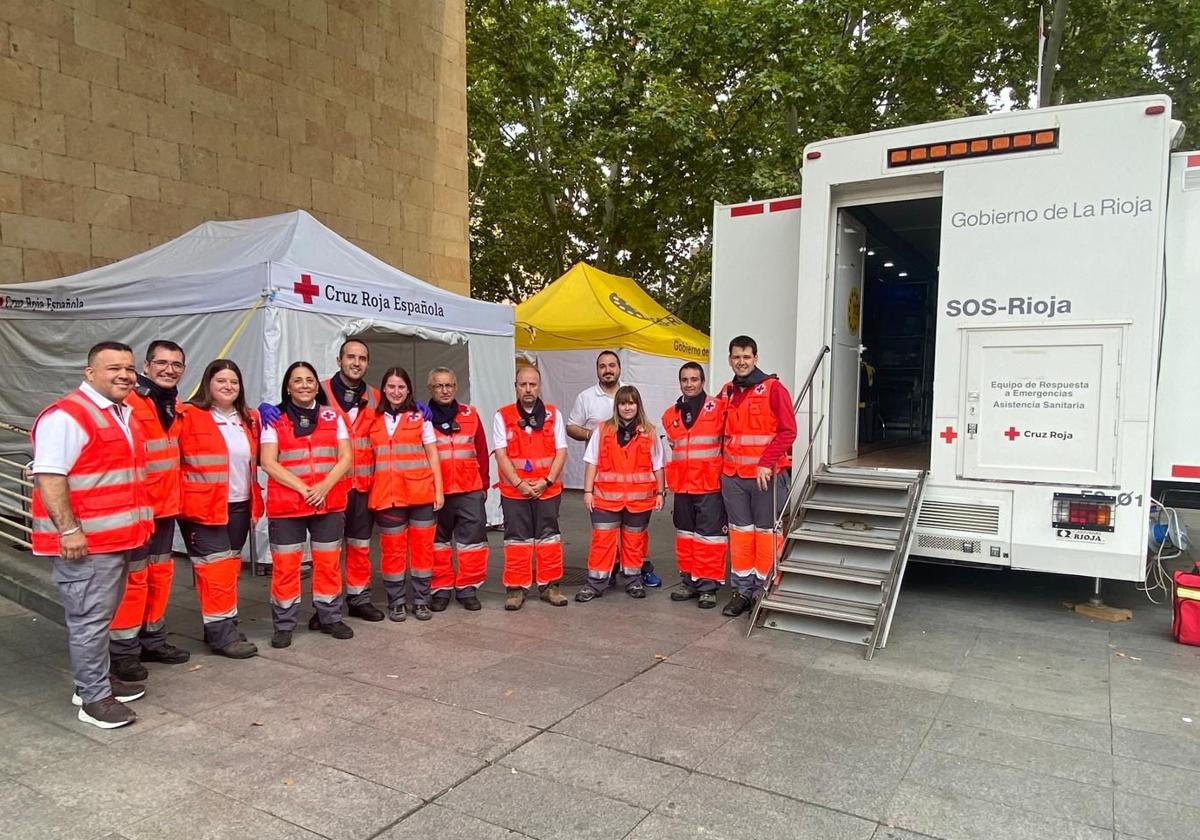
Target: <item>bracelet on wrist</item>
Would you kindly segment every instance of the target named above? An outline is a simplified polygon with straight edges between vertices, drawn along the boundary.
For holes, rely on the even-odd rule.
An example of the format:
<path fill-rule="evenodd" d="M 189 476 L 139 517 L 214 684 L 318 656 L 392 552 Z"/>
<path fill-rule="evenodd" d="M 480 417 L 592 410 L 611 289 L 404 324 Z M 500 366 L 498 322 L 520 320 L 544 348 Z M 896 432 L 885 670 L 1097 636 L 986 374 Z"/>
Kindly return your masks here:
<path fill-rule="evenodd" d="M 77 525 L 61 532 L 59 532 L 60 539 L 62 537 L 70 536 L 81 531 L 81 526 Z"/>
<path fill-rule="evenodd" d="M 593 494 L 594 492 L 593 490 L 584 488 L 586 489 L 583 490 L 584 494 Z"/>

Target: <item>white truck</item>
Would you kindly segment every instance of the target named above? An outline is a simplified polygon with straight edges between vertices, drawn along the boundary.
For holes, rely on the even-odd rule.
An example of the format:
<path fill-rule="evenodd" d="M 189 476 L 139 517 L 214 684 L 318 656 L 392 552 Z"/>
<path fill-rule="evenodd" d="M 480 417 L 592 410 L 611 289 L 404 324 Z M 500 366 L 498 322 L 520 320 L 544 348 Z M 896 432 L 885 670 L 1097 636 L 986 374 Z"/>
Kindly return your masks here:
<path fill-rule="evenodd" d="M 746 333 L 757 339 L 764 369 L 777 372 L 792 390 L 802 386 L 815 362 L 813 460 L 818 468 L 856 471 L 927 470 L 907 542 L 913 556 L 1138 582 L 1145 577 L 1151 482 L 1200 482 L 1200 389 L 1196 388 L 1197 315 L 1200 311 L 1200 153 L 1172 153 L 1183 132 L 1162 95 L 965 118 L 824 141 L 807 146 L 803 171 L 803 208 L 799 196 L 714 207 L 712 338 L 716 367 L 731 336 Z M 809 429 L 802 412 L 796 458 L 801 463 Z"/>

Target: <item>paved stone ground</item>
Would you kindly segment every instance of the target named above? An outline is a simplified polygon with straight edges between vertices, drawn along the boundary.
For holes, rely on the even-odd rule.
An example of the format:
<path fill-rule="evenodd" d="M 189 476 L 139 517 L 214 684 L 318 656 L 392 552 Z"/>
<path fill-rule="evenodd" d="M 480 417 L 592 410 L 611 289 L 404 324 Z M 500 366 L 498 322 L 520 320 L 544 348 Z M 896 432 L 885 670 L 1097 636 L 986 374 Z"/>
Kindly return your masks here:
<path fill-rule="evenodd" d="M 75 722 L 62 628 L 0 598 L 0 837 L 135 840 L 165 838 L 625 838 L 649 840 L 702 837 L 910 840 L 914 838 L 1196 838 L 1200 831 L 1200 651 L 1170 643 L 1168 609 L 1151 607 L 1132 587 L 1113 587 L 1109 600 L 1135 608 L 1134 621 L 1114 626 L 1072 615 L 1060 602 L 1086 597 L 1087 582 L 1063 577 L 914 566 L 903 593 L 890 645 L 868 664 L 858 648 L 768 631 L 744 639 L 745 622 L 669 602 L 664 588 L 640 603 L 619 594 L 559 610 L 533 600 L 519 614 L 503 613 L 499 587 L 490 586 L 479 614 L 453 607 L 427 623 L 353 623 L 358 635 L 345 643 L 302 631 L 289 651 L 270 650 L 265 579 L 243 580 L 244 630 L 264 649 L 260 658 L 238 663 L 213 657 L 195 639 L 199 626 L 187 564 L 180 564 L 170 622 L 175 640 L 196 653 L 188 666 L 154 666 L 137 725 L 107 733 Z M 587 531 L 575 498 L 565 505 L 569 565 L 582 566 Z M 664 514 L 654 524 L 655 558 L 669 570 L 669 522 Z"/>

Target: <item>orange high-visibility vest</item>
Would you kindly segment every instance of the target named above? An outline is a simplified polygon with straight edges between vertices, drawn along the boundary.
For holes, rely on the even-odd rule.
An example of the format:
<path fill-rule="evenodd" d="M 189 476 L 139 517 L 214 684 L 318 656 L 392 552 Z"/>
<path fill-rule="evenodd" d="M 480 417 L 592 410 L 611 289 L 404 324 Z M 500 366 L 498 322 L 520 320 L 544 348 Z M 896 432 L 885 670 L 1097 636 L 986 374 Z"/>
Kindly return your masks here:
<path fill-rule="evenodd" d="M 225 438 L 209 410 L 185 403 L 175 425 L 179 427 L 178 439 L 181 456 L 181 502 L 180 517 L 188 521 L 209 525 L 222 525 L 228 522 L 229 451 Z M 251 455 L 250 475 L 251 515 L 253 520 L 259 519 L 263 512 L 263 499 L 256 475 L 257 469 L 258 437 L 261 426 L 256 410 L 250 409 L 251 423 L 243 427 L 250 447 Z"/>
<path fill-rule="evenodd" d="M 338 460 L 338 443 L 337 436 L 338 414 L 328 406 L 319 406 L 317 414 L 317 425 L 313 432 L 303 437 L 296 437 L 290 417 L 284 411 L 274 426 L 278 441 L 277 461 L 280 465 L 298 477 L 312 484 L 319 482 L 331 473 Z M 268 477 L 266 511 L 268 518 L 291 518 L 345 510 L 350 481 L 345 476 L 337 482 L 326 497 L 324 506 L 318 510 L 309 505 L 300 493 Z"/>
<path fill-rule="evenodd" d="M 144 545 L 154 531 L 154 512 L 146 491 L 145 452 L 138 424 L 130 422 L 132 446 L 112 413 L 100 409 L 83 391 L 76 390 L 45 409 L 35 421 L 31 437 L 35 435 L 38 421 L 53 408 L 63 411 L 80 425 L 88 439 L 66 477 L 72 511 L 87 540 L 89 554 L 124 552 Z M 58 530 L 50 518 L 40 493 L 35 487 L 32 499 L 32 550 L 35 555 L 54 556 L 60 553 Z"/>
<path fill-rule="evenodd" d="M 724 439 L 723 474 L 749 478 L 756 476 L 758 463 L 765 449 L 777 432 L 778 423 L 770 404 L 770 395 L 774 388 L 780 387 L 777 379 L 773 376 L 750 388 L 738 406 L 730 398 L 727 403 Z M 776 465 L 777 470 L 790 467 L 790 457 L 785 454 Z M 720 393 L 724 397 L 733 394 L 733 386 L 731 381 L 723 387 Z"/>
<path fill-rule="evenodd" d="M 594 432 L 600 436 L 593 490 L 595 507 L 611 511 L 626 509 L 632 512 L 642 512 L 653 509 L 656 499 L 657 483 L 653 472 L 652 457 L 653 439 L 644 429 L 640 429 L 632 440 L 623 447 L 618 443 L 615 429 L 606 421 Z"/>
<path fill-rule="evenodd" d="M 460 404 L 455 420 L 459 426 L 459 431 L 446 435 L 436 431 L 437 445 L 445 495 L 458 494 L 483 489 L 483 481 L 474 442 L 480 423 L 478 412 L 472 406 Z"/>
<path fill-rule="evenodd" d="M 554 405 L 545 404 L 546 418 L 540 429 L 528 431 L 520 426 L 520 416 L 516 403 L 501 407 L 500 412 L 506 431 L 506 453 L 520 480 L 533 481 L 548 477 L 557 452 L 555 437 L 555 423 L 563 422 Z M 509 498 L 521 499 L 526 498 L 512 485 L 502 479 L 498 485 L 502 495 Z M 539 498 L 546 499 L 560 494 L 562 490 L 561 480 L 547 486 Z"/>
<path fill-rule="evenodd" d="M 135 388 L 127 397 L 125 403 L 131 410 L 131 419 L 139 426 L 145 449 L 146 465 L 146 492 L 151 501 L 156 519 L 179 514 L 181 493 L 178 436 L 178 424 L 174 422 L 169 430 L 163 430 L 153 399 L 149 395 Z M 176 413 L 181 406 L 176 400 Z"/>
<path fill-rule="evenodd" d="M 375 468 L 369 491 L 368 506 L 373 510 L 429 504 L 435 500 L 435 486 L 433 470 L 421 440 L 425 419 L 419 411 L 402 412 L 393 433 L 389 436 L 384 412 L 380 412 L 371 427 L 369 439 L 373 448 Z"/>
<path fill-rule="evenodd" d="M 704 402 L 690 430 L 683 424 L 678 406 L 671 406 L 663 413 L 662 424 L 671 452 L 670 459 L 666 465 L 666 482 L 673 493 L 702 494 L 719 491 L 722 466 L 721 436 L 725 423 L 726 404 L 722 399 L 709 397 Z"/>
<path fill-rule="evenodd" d="M 381 396 L 379 390 L 369 385 L 365 389 L 366 404 L 360 407 L 353 423 L 347 413 L 341 407 L 332 390 L 332 377 L 322 383 L 329 406 L 335 410 L 343 420 L 350 434 L 354 457 L 354 463 L 348 478 L 350 485 L 359 493 L 367 493 L 370 489 L 373 464 L 372 458 L 371 427 L 378 413 Z"/>

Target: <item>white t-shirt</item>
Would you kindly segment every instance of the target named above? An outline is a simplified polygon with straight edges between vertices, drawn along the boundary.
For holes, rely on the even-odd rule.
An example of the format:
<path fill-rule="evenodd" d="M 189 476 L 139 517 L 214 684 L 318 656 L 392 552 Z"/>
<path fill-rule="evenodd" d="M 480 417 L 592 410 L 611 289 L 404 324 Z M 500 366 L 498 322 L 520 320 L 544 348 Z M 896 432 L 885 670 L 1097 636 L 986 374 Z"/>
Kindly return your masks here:
<path fill-rule="evenodd" d="M 40 418 L 36 425 L 34 437 L 34 460 L 30 471 L 35 474 L 68 475 L 89 439 L 88 435 L 75 419 L 61 409 L 53 409 Z M 114 418 L 130 443 L 132 456 L 132 436 L 129 424 L 131 409 L 123 404 L 115 403 L 95 390 L 89 383 L 83 382 L 80 386 L 80 391 L 110 417 Z"/>
<path fill-rule="evenodd" d="M 436 434 L 430 421 L 425 421 L 422 426 L 421 439 L 422 444 L 436 444 Z M 393 415 L 389 412 L 383 412 L 386 430 L 389 437 L 394 434 L 396 428 L 399 422 L 399 415 Z"/>
<path fill-rule="evenodd" d="M 244 425 L 236 410 L 232 410 L 230 414 L 224 414 L 214 406 L 210 411 L 212 417 L 223 437 L 228 451 L 229 463 L 228 502 L 243 502 L 250 499 L 251 481 L 251 448 L 245 432 Z"/>
<path fill-rule="evenodd" d="M 567 424 L 583 427 L 591 431 L 595 429 L 603 422 L 613 417 L 614 409 L 614 397 L 605 393 L 598 384 L 579 393 L 567 419 Z"/>
<path fill-rule="evenodd" d="M 594 465 L 598 465 L 599 455 L 600 435 L 592 435 L 588 440 L 583 457 L 584 462 Z M 664 465 L 664 452 L 661 438 L 656 435 L 653 441 L 651 452 L 652 470 L 656 471 L 662 469 Z"/>
<path fill-rule="evenodd" d="M 274 427 L 264 425 L 260 437 L 260 444 L 278 444 L 278 439 L 277 433 Z M 337 418 L 337 428 L 336 439 L 339 441 L 346 440 L 350 440 L 349 432 L 344 420 L 337 412 L 333 412 Z M 323 406 L 325 410 L 332 411 L 334 410 Z"/>
<path fill-rule="evenodd" d="M 559 414 L 556 410 L 552 412 L 547 408 L 547 423 L 552 424 L 556 450 L 567 449 L 567 440 L 565 432 L 565 426 L 560 420 Z M 507 449 L 507 429 L 501 412 L 497 411 L 494 417 L 492 438 L 494 442 L 493 451 Z M 517 429 L 516 433 L 532 434 L 532 429 Z"/>

